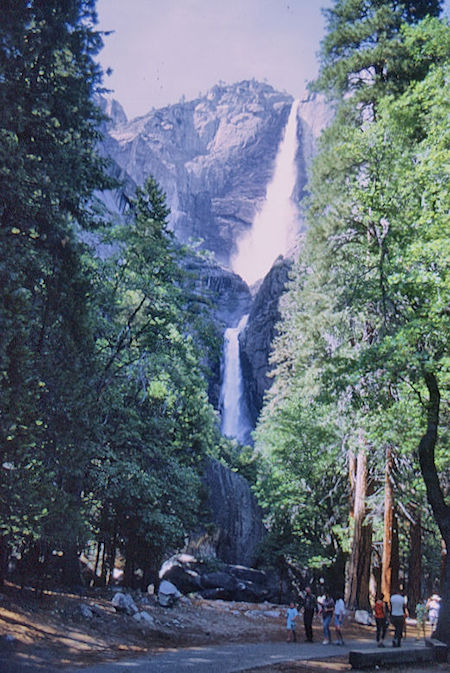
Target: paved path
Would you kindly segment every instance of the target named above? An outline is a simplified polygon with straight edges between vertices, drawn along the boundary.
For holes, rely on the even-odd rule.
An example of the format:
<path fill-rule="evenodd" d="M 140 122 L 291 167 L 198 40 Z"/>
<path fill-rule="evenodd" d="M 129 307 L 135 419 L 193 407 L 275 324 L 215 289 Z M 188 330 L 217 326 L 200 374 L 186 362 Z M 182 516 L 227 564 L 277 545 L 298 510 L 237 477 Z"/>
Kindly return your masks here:
<path fill-rule="evenodd" d="M 99 665 L 81 669 L 72 669 L 64 673 L 232 673 L 246 670 L 250 668 L 289 661 L 315 659 L 320 657 L 333 656 L 348 654 L 350 649 L 366 649 L 373 648 L 374 643 L 373 639 L 349 639 L 344 646 L 301 643 L 269 642 L 245 644 L 231 644 L 219 646 L 212 646 L 181 648 L 148 655 L 144 658 Z"/>

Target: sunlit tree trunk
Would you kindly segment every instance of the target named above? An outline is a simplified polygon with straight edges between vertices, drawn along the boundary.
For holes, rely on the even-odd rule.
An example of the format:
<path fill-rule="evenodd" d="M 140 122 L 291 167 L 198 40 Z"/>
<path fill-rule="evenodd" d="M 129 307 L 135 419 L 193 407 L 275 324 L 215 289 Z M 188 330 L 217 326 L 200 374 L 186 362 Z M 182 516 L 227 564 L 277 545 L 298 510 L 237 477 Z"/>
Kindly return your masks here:
<path fill-rule="evenodd" d="M 415 520 L 410 523 L 410 549 L 408 575 L 408 600 L 409 612 L 411 616 L 415 616 L 416 607 L 421 597 L 422 554 L 422 537 L 421 514 L 418 508 L 414 513 Z"/>
<path fill-rule="evenodd" d="M 392 559 L 394 528 L 394 500 L 392 479 L 393 461 L 392 447 L 388 446 L 386 452 L 385 470 L 384 525 L 382 568 L 381 588 L 385 601 L 389 600 L 391 592 L 392 580 Z"/>
<path fill-rule="evenodd" d="M 365 603 L 368 603 L 368 597 L 369 577 L 365 580 L 367 566 L 370 574 L 370 553 L 367 548 L 368 543 L 367 538 L 369 534 L 368 530 L 364 530 L 364 521 L 366 514 L 366 502 L 368 475 L 368 460 L 366 450 L 360 450 L 357 457 L 356 466 L 356 473 L 354 497 L 354 525 L 352 547 L 349 564 L 348 579 L 346 598 L 347 605 L 351 608 L 359 607 L 358 601 L 361 600 Z M 362 592 L 363 586 L 367 586 L 367 600 L 362 597 Z M 370 533 L 370 545 L 371 543 L 371 531 Z"/>

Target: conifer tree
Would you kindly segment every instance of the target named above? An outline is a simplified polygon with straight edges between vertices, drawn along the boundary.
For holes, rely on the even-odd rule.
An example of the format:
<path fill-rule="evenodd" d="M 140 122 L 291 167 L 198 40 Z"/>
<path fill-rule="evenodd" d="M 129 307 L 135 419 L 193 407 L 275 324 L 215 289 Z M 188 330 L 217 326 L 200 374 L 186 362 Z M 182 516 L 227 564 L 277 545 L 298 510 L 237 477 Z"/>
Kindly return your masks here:
<path fill-rule="evenodd" d="M 446 162 L 446 124 L 442 99 L 448 56 L 448 25 L 425 15 L 438 13 L 439 3 L 351 2 L 338 0 L 328 14 L 330 32 L 324 42 L 322 69 L 316 88 L 327 93 L 337 106 L 335 120 L 322 136 L 309 183 L 311 195 L 308 212 L 310 226 L 283 313 L 282 333 L 275 347 L 276 376 L 266 412 L 274 402 L 285 404 L 294 390 L 313 410 L 324 402 L 341 415 L 342 438 L 347 444 L 354 428 L 362 429 L 369 454 L 376 466 L 392 438 L 398 450 L 419 451 L 429 499 L 444 539 L 447 534 L 448 509 L 433 459 L 434 449 L 439 450 L 438 422 L 445 426 L 445 417 L 439 407 L 439 386 L 445 385 L 446 377 L 441 337 L 445 331 L 446 248 L 443 238 L 447 185 L 437 170 L 437 157 Z M 412 427 L 402 432 L 387 424 L 405 411 Z M 422 413 L 428 414 L 424 439 L 420 442 Z M 441 469 L 445 469 L 441 453 L 437 454 Z M 260 430 L 264 441 L 265 415 Z M 428 251 L 435 250 L 434 262 Z"/>
<path fill-rule="evenodd" d="M 101 46 L 101 36 L 94 30 L 95 16 L 93 0 L 19 0 L 1 3 L 0 42 L 0 195 L 0 269 L 2 338 L 0 344 L 0 380 L 2 403 L 0 464 L 7 479 L 1 479 L 0 501 L 3 543 L 39 537 L 45 528 L 61 532 L 58 544 L 76 547 L 77 532 L 82 528 L 77 472 L 82 472 L 90 442 L 88 430 L 92 420 L 82 413 L 87 385 L 83 373 L 92 369 L 92 338 L 89 325 L 88 286 L 81 269 L 80 248 L 73 231 L 74 222 L 83 227 L 91 220 L 88 204 L 93 191 L 107 185 L 102 162 L 94 152 L 101 113 L 93 102 L 93 94 L 100 82 L 101 72 L 93 58 Z M 52 524 L 48 503 L 54 502 Z"/>

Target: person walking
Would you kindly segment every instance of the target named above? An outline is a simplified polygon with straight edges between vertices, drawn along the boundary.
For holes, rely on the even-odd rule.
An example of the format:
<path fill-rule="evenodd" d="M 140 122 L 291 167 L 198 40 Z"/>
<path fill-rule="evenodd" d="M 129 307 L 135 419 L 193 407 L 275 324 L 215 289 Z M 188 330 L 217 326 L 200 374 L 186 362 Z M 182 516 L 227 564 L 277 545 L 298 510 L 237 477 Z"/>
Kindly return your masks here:
<path fill-rule="evenodd" d="M 432 634 L 434 632 L 437 626 L 440 608 L 440 603 L 441 599 L 438 594 L 433 594 L 428 600 L 426 605 L 428 612 L 428 617 L 431 627 Z"/>
<path fill-rule="evenodd" d="M 342 629 L 346 613 L 344 601 L 341 594 L 336 600 L 334 612 L 335 620 L 335 627 L 337 638 L 336 645 L 345 645 L 342 633 Z"/>
<path fill-rule="evenodd" d="M 405 608 L 406 608 L 404 596 L 400 592 L 396 592 L 390 596 L 390 606 L 391 621 L 395 630 L 394 637 L 392 643 L 393 647 L 401 647 L 401 641 L 403 633 L 405 617 Z"/>
<path fill-rule="evenodd" d="M 296 642 L 296 618 L 299 613 L 293 602 L 291 602 L 287 611 L 287 618 L 286 627 L 288 631 L 287 642 Z"/>
<path fill-rule="evenodd" d="M 323 629 L 324 637 L 323 644 L 331 644 L 331 637 L 330 626 L 332 619 L 334 611 L 335 604 L 333 599 L 328 592 L 325 592 L 325 597 L 322 603 L 321 608 L 321 614 L 323 622 Z"/>
<path fill-rule="evenodd" d="M 382 592 L 377 599 L 375 603 L 374 610 L 375 619 L 376 623 L 376 640 L 378 644 L 378 647 L 384 647 L 384 640 L 389 622 L 388 617 L 388 606 L 384 599 L 384 595 Z"/>
<path fill-rule="evenodd" d="M 317 601 L 316 597 L 312 594 L 311 587 L 307 586 L 305 589 L 305 596 L 303 602 L 303 617 L 306 640 L 308 642 L 313 642 L 313 629 L 312 625 L 314 614 L 318 611 Z"/>

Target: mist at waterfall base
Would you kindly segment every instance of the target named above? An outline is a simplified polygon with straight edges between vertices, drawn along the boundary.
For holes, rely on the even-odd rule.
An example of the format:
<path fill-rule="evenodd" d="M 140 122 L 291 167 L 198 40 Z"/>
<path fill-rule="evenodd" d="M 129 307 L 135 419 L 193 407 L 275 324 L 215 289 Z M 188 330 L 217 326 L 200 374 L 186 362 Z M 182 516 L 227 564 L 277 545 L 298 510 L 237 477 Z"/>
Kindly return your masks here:
<path fill-rule="evenodd" d="M 267 187 L 265 199 L 261 209 L 256 215 L 250 230 L 244 234 L 237 244 L 237 251 L 232 261 L 232 269 L 250 285 L 265 277 L 276 259 L 281 255 L 285 256 L 294 243 L 298 228 L 298 209 L 292 198 L 297 176 L 295 160 L 297 149 L 297 117 L 299 101 L 295 101 L 292 105 L 288 119 L 275 161 L 274 173 L 270 182 Z"/>
<path fill-rule="evenodd" d="M 274 173 L 267 187 L 265 199 L 262 208 L 256 215 L 250 231 L 239 240 L 237 253 L 232 261 L 233 271 L 239 275 L 250 285 L 265 277 L 276 259 L 281 255 L 285 256 L 295 241 L 298 229 L 298 210 L 292 198 L 297 176 L 295 157 L 297 150 L 297 118 L 299 101 L 295 101 L 292 106 L 275 161 Z M 229 327 L 224 333 L 223 373 L 220 404 L 222 421 L 221 428 L 223 434 L 230 438 L 236 439 L 242 444 L 251 443 L 252 425 L 246 404 L 240 357 L 239 336 L 246 326 L 249 315 L 244 315 L 237 326 Z"/>

